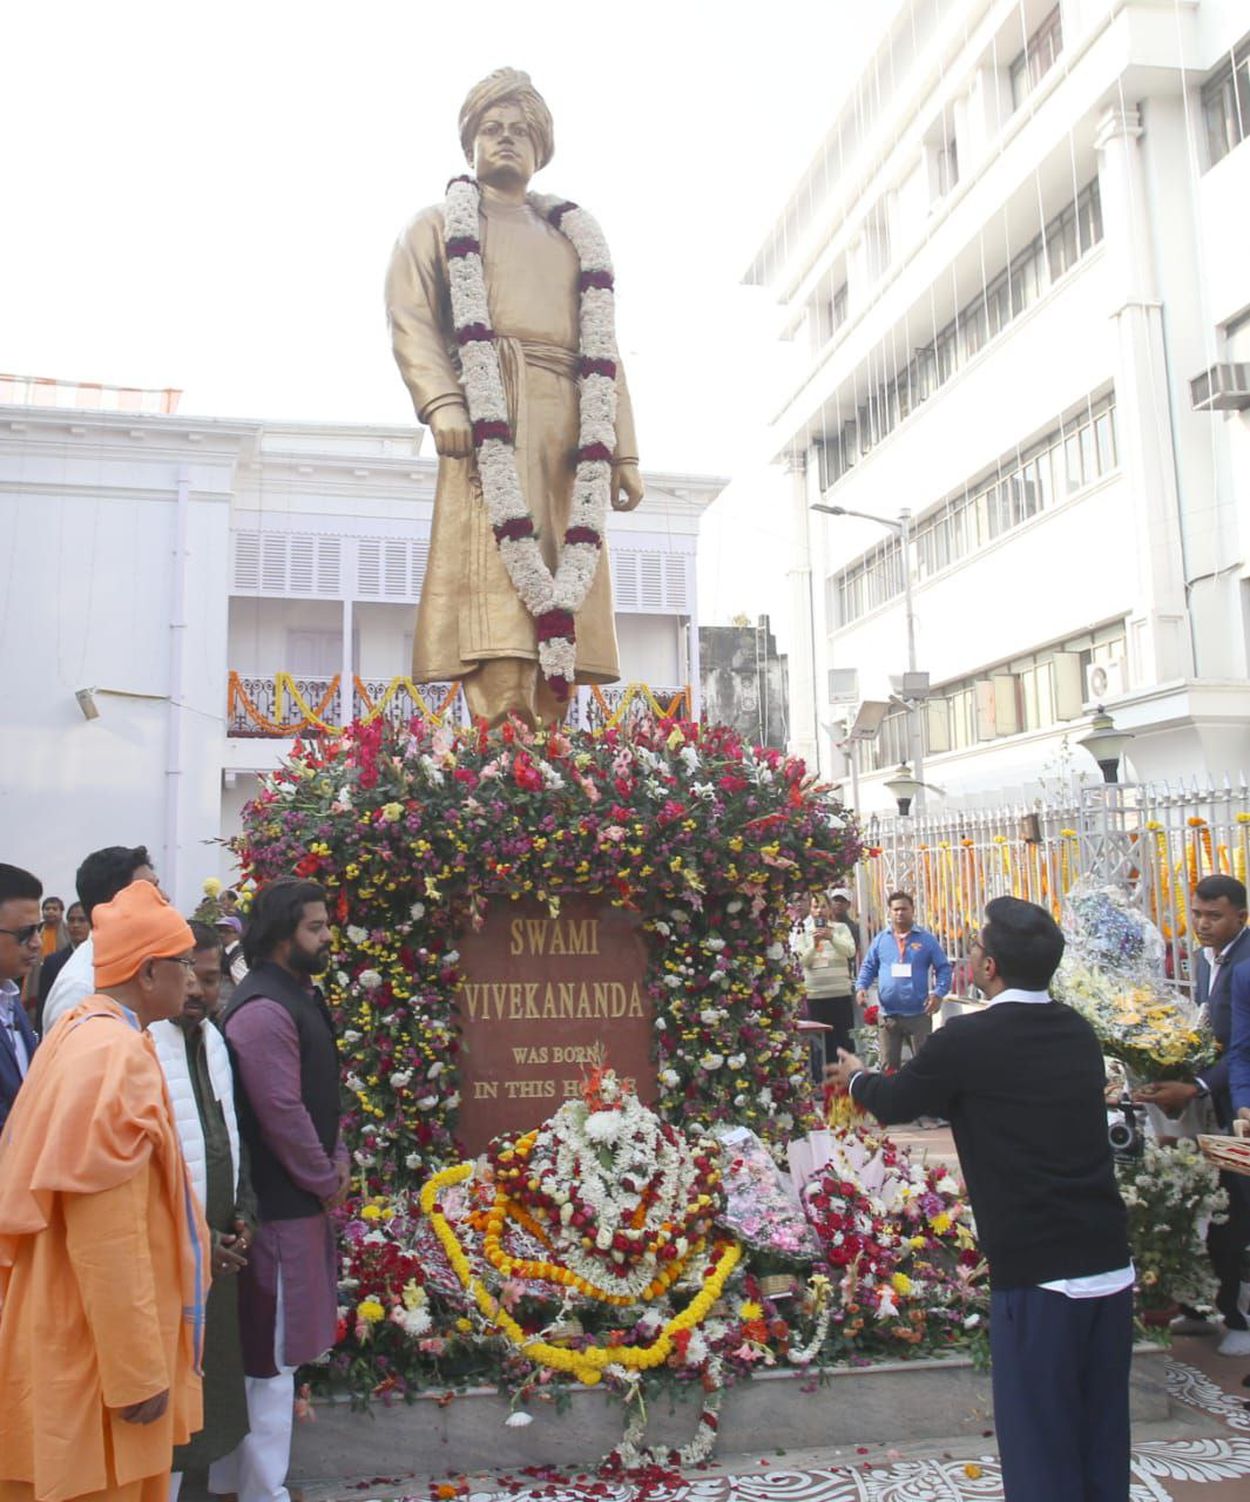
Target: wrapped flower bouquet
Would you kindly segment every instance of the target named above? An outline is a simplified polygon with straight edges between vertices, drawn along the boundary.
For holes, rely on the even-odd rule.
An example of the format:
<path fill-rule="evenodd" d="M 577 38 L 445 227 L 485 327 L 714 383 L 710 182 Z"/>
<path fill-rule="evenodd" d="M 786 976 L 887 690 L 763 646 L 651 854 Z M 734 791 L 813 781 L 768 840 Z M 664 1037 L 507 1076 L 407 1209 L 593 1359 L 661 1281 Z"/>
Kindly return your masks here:
<path fill-rule="evenodd" d="M 1136 1080 L 1188 1079 L 1213 1061 L 1218 1048 L 1201 1011 L 1163 980 L 1163 940 L 1156 927 L 1113 886 L 1075 888 L 1065 903 L 1064 928 L 1068 946 L 1053 987 L 1055 995 L 1081 1013 L 1091 1023 L 1105 1053 L 1121 1061 Z"/>

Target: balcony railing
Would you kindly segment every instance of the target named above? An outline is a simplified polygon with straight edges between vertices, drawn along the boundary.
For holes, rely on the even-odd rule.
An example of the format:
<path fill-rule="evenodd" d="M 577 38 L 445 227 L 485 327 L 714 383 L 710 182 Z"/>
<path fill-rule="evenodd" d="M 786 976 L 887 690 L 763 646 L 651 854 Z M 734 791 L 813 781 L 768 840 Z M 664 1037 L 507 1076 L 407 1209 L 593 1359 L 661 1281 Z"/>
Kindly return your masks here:
<path fill-rule="evenodd" d="M 341 677 L 299 677 L 283 671 L 267 677 L 246 677 L 231 670 L 228 683 L 227 732 L 231 737 L 283 739 L 316 730 L 333 731 L 343 726 Z M 405 675 L 381 681 L 353 676 L 350 717 L 368 723 L 383 716 L 393 724 L 406 724 L 416 716 L 431 724 L 468 725 L 471 719 L 458 681 L 416 685 Z M 629 683 L 578 689 L 567 722 L 574 728 L 601 729 L 650 715 L 685 719 L 691 716 L 690 687 Z"/>

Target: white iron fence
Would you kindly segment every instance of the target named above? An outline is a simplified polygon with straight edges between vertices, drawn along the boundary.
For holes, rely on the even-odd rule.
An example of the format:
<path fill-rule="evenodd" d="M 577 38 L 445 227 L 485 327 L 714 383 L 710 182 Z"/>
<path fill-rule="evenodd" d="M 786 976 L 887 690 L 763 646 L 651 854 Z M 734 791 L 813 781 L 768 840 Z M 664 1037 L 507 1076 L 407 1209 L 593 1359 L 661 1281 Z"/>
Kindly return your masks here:
<path fill-rule="evenodd" d="M 1081 880 L 1118 885 L 1158 925 L 1167 944 L 1167 972 L 1178 984 L 1189 986 L 1193 942 L 1188 925 L 1192 889 L 1203 876 L 1219 872 L 1246 881 L 1250 820 L 1250 790 L 1241 779 L 1236 786 L 1102 784 L 1075 789 L 1070 797 L 1032 805 L 868 821 L 863 834 L 868 853 L 858 873 L 860 910 L 870 933 L 885 924 L 889 894 L 899 889 L 915 896 L 918 922 L 935 933 L 956 964 L 956 991 L 968 989 L 968 944 L 978 931 L 985 902 L 998 895 L 1013 895 L 1047 906 L 1060 918 L 1064 894 Z"/>

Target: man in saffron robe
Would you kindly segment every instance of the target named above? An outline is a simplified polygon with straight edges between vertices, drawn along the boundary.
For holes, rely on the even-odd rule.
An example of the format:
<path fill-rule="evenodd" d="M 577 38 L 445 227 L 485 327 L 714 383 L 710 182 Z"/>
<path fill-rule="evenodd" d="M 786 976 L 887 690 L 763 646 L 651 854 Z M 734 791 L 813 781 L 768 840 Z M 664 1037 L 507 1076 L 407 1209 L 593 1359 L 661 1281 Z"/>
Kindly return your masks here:
<path fill-rule="evenodd" d="M 442 204 L 420 211 L 395 246 L 387 278 L 386 299 L 394 354 L 420 420 L 431 428 L 439 458 L 431 545 L 414 640 L 413 678 L 420 683 L 460 678 L 473 716 L 497 725 L 509 712 L 533 724 L 555 722 L 563 712 L 539 670 L 536 628 L 505 568 L 480 490 L 452 317 Z M 479 233 L 490 314 L 514 439 L 518 475 L 548 568 L 554 572 L 569 519 L 579 436 L 579 260 L 573 245 L 526 200 L 529 180 L 554 154 L 551 112 L 524 72 L 505 67 L 472 88 L 460 113 L 460 141 L 481 189 Z M 576 617 L 576 682 L 610 684 L 620 677 L 608 563 L 603 555 L 588 594 Z M 617 510 L 633 509 L 643 498 L 631 404 L 618 359 L 616 435 L 610 496 Z"/>
<path fill-rule="evenodd" d="M 72 1499 L 167 1502 L 171 1451 L 201 1426 L 200 1349 L 208 1262 L 207 1233 L 187 1180 L 162 1071 L 146 1026 L 181 1011 L 193 942 L 190 929 L 153 885 L 139 881 L 93 913 L 97 992 L 72 1010 L 39 1050 L 0 1140 L 0 1502 L 67 1502 Z"/>

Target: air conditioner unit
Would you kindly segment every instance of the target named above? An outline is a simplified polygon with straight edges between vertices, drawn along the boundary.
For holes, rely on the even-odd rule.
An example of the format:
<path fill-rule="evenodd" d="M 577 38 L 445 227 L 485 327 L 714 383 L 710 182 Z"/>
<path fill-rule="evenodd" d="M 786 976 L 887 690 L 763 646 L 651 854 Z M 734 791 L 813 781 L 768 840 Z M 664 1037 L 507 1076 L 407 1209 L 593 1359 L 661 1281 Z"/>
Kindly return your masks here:
<path fill-rule="evenodd" d="M 1191 405 L 1196 411 L 1239 410 L 1250 408 L 1250 363 L 1221 363 L 1213 366 L 1191 381 Z"/>
<path fill-rule="evenodd" d="M 1087 664 L 1085 672 L 1086 702 L 1099 704 L 1124 695 L 1126 676 L 1124 659 L 1114 658 L 1106 661 Z"/>
<path fill-rule="evenodd" d="M 900 698 L 919 702 L 928 699 L 930 692 L 930 674 L 926 671 L 910 671 L 897 675 L 890 675 L 889 681 L 892 692 Z"/>
<path fill-rule="evenodd" d="M 833 704 L 855 703 L 858 699 L 858 670 L 853 668 L 833 668 L 828 670 L 828 701 Z"/>

